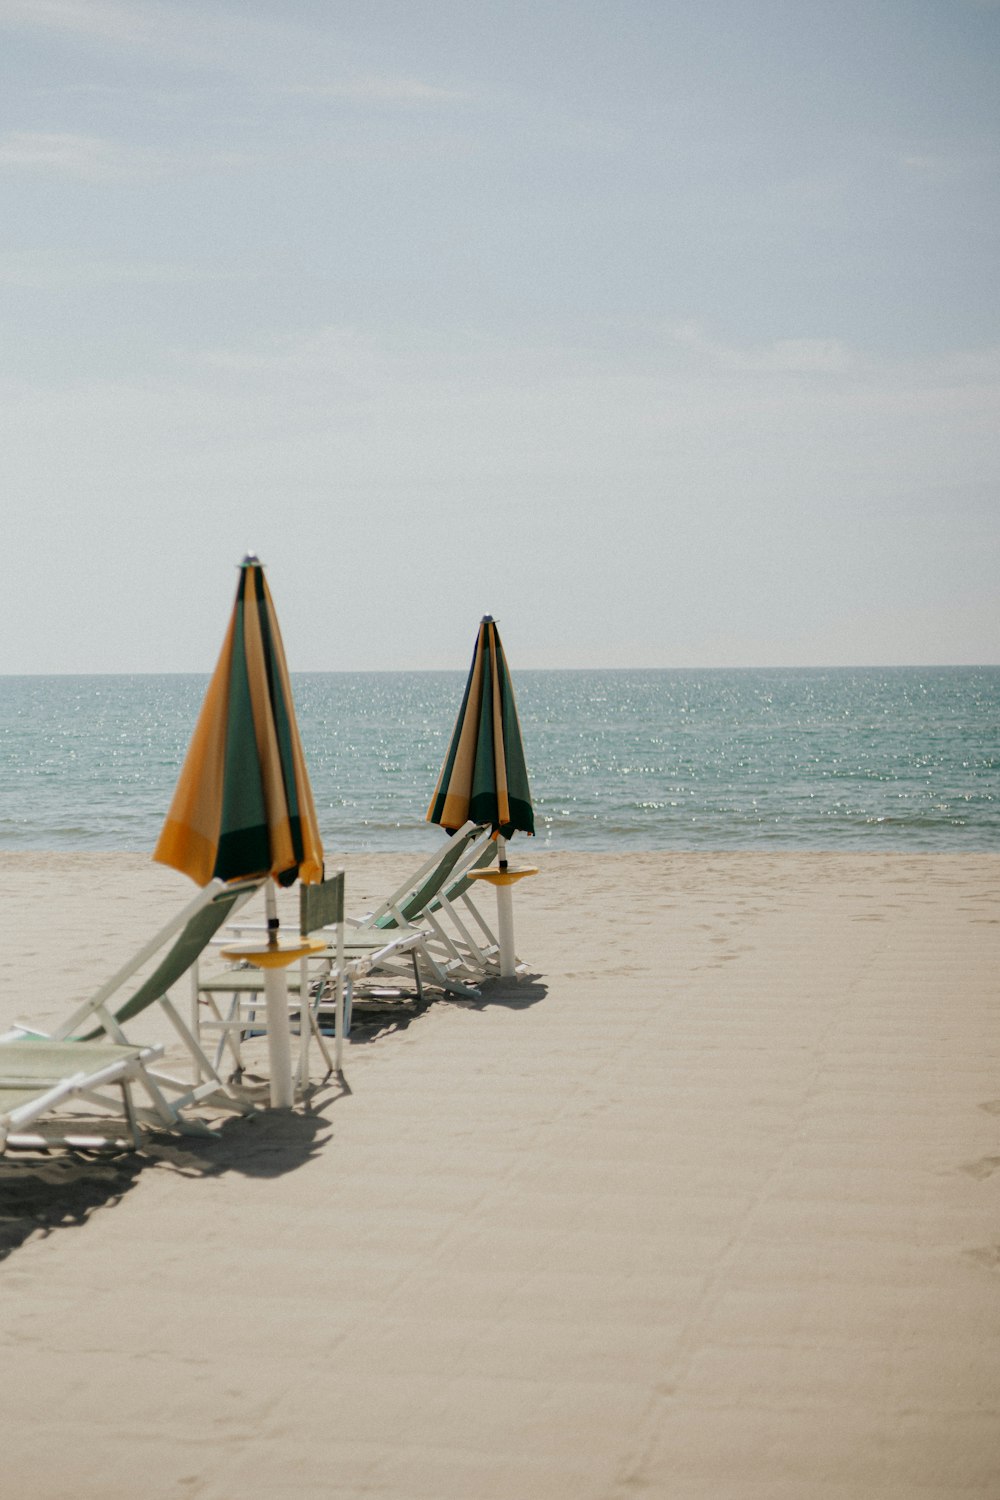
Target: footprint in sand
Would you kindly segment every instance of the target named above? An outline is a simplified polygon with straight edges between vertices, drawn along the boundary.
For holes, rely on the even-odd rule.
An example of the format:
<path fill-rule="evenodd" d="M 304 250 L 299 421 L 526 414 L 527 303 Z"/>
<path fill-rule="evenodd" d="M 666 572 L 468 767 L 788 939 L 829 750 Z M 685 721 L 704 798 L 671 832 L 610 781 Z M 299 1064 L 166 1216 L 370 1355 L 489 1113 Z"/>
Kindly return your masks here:
<path fill-rule="evenodd" d="M 988 1156 L 974 1162 L 963 1164 L 960 1170 L 977 1179 L 984 1179 L 989 1176 L 1000 1167 L 1000 1156 Z"/>
<path fill-rule="evenodd" d="M 964 1254 L 968 1258 L 991 1269 L 1000 1270 L 1000 1245 L 994 1245 L 965 1250 Z"/>

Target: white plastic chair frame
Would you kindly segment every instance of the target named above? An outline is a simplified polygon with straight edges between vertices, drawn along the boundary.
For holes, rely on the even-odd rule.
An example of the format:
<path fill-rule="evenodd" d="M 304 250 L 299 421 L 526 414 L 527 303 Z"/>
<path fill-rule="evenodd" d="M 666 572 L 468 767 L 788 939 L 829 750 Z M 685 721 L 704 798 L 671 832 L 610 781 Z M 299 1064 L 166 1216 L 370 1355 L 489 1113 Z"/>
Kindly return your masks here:
<path fill-rule="evenodd" d="M 9 1149 L 48 1150 L 55 1146 L 90 1150 L 139 1148 L 141 1133 L 132 1094 L 132 1083 L 141 1080 L 142 1069 L 162 1055 L 163 1047 L 128 1048 L 91 1042 L 56 1042 L 42 1038 L 27 1040 L 0 1038 L 0 1155 Z M 80 1101 L 100 1112 L 122 1117 L 128 1126 L 128 1138 L 82 1131 L 83 1114 L 64 1114 L 61 1129 L 53 1128 L 60 1122 L 46 1117 L 58 1116 L 66 1104 Z M 25 1128 L 44 1120 L 49 1128 L 36 1132 Z"/>
<path fill-rule="evenodd" d="M 24 1022 L 17 1023 L 8 1039 L 90 1043 L 102 1035 L 122 1048 L 136 1046 L 130 1036 L 131 1022 L 155 1003 L 163 1010 L 192 1060 L 194 1080 L 181 1079 L 162 1068 L 140 1064 L 135 1078 L 149 1098 L 153 1109 L 136 1108 L 137 1117 L 147 1123 L 185 1129 L 180 1111 L 209 1099 L 231 1108 L 244 1109 L 209 1061 L 197 1037 L 184 1022 L 168 992 L 197 962 L 198 956 L 221 925 L 262 887 L 262 879 L 228 883 L 212 880 L 94 993 L 77 1007 L 49 1037 Z M 118 1006 L 113 1001 L 127 985 L 172 939 L 172 945 L 150 975 Z"/>

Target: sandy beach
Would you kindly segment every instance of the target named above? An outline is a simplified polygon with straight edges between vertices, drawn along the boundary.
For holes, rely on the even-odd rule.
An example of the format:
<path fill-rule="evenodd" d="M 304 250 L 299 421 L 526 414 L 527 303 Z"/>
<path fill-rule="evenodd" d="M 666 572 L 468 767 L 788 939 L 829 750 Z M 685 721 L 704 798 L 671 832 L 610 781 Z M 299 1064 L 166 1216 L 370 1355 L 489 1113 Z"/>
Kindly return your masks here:
<path fill-rule="evenodd" d="M 212 1140 L 158 1138 L 141 1158 L 0 1161 L 0 1335 L 5 1375 L 4 1487 L 35 1500 L 141 1495 L 150 1500 L 288 1500 L 301 1496 L 422 1500 L 980 1500 L 1000 1497 L 1000 856 L 779 854 L 540 854 L 541 876 L 517 890 L 518 949 L 531 975 L 485 988 L 481 1003 L 438 1001 L 392 1030 L 360 1035 L 347 1051 L 346 1086 L 319 1090 L 308 1109 L 230 1123 Z M 0 861 L 6 939 L 0 969 L 0 1027 L 19 1017 L 51 1023 L 108 975 L 192 893 L 189 882 L 139 856 L 7 853 Z M 416 861 L 385 855 L 346 857 L 349 909 L 360 912 Z"/>

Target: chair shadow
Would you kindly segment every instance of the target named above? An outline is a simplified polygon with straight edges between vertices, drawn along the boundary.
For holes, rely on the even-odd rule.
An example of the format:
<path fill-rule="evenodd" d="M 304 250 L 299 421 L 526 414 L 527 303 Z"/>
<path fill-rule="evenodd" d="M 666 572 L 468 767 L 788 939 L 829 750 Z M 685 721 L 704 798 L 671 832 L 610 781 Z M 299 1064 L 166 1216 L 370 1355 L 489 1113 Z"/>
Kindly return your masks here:
<path fill-rule="evenodd" d="M 108 1157 L 72 1152 L 50 1157 L 5 1157 L 0 1160 L 0 1262 L 35 1235 L 46 1237 L 56 1229 L 84 1226 L 95 1210 L 117 1204 L 134 1185 L 145 1164 L 143 1156 L 133 1151 Z"/>
<path fill-rule="evenodd" d="M 436 992 L 421 999 L 412 997 L 386 1002 L 355 1004 L 352 1022 L 351 1045 L 373 1042 L 395 1032 L 401 1032 L 437 1004 L 456 1005 L 479 1012 L 489 1007 L 500 1006 L 515 1010 L 524 1010 L 546 998 L 548 990 L 538 975 L 524 974 L 509 980 L 491 976 L 482 982 L 482 991 L 478 996 L 470 998 Z"/>
<path fill-rule="evenodd" d="M 214 1178 L 233 1171 L 250 1178 L 276 1179 L 307 1164 L 323 1149 L 333 1128 L 325 1112 L 352 1092 L 342 1071 L 311 1087 L 301 1106 L 293 1110 L 268 1110 L 266 1080 L 247 1075 L 243 1082 L 259 1094 L 260 1107 L 252 1114 L 229 1116 L 205 1134 L 147 1134 L 140 1150 L 109 1153 L 64 1150 L 55 1155 L 0 1156 L 0 1263 L 34 1236 L 46 1237 L 58 1229 L 83 1228 L 97 1209 L 115 1207 L 136 1184 L 143 1170 L 165 1170 L 190 1178 Z M 366 1045 L 407 1029 L 434 1005 L 454 1003 L 478 1011 L 498 1005 L 514 1010 L 525 1009 L 543 999 L 548 989 L 535 975 L 514 979 L 490 979 L 484 986 L 484 993 L 477 999 L 434 996 L 366 1000 L 355 1006 L 350 1045 Z"/>
<path fill-rule="evenodd" d="M 356 998 L 352 1012 L 350 1039 L 351 1046 L 368 1044 L 390 1035 L 404 1031 L 429 1010 L 438 997 L 425 994 L 421 997 L 409 994 L 379 997 L 364 996 Z"/>
<path fill-rule="evenodd" d="M 261 1109 L 251 1114 L 231 1116 L 204 1134 L 147 1133 L 140 1149 L 111 1152 L 64 1150 L 55 1155 L 10 1155 L 0 1158 L 0 1262 L 35 1236 L 46 1237 L 57 1229 L 82 1228 L 97 1210 L 117 1206 L 147 1170 L 165 1170 L 190 1178 L 214 1178 L 233 1171 L 252 1178 L 273 1179 L 294 1171 L 315 1157 L 325 1145 L 332 1127 L 323 1110 L 351 1091 L 342 1073 L 311 1089 L 303 1105 L 293 1111 Z"/>

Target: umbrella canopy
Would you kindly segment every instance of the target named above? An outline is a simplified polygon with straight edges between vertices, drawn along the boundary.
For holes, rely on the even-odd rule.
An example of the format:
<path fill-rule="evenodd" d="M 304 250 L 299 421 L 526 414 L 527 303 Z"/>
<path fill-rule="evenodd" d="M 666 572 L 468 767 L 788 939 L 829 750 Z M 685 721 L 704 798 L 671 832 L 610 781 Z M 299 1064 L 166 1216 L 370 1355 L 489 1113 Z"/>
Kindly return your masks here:
<path fill-rule="evenodd" d="M 460 710 L 427 818 L 453 832 L 470 820 L 480 825 L 489 825 L 505 839 L 516 830 L 534 834 L 533 810 L 513 688 L 497 628 L 491 616 L 483 617 Z"/>
<path fill-rule="evenodd" d="M 277 618 L 261 564 L 253 555 L 244 558 L 232 617 L 153 858 L 205 885 L 213 876 L 226 881 L 253 875 L 270 875 L 284 886 L 298 878 L 309 884 L 323 879 L 323 852 L 310 785 L 295 718 L 291 689 Z"/>

